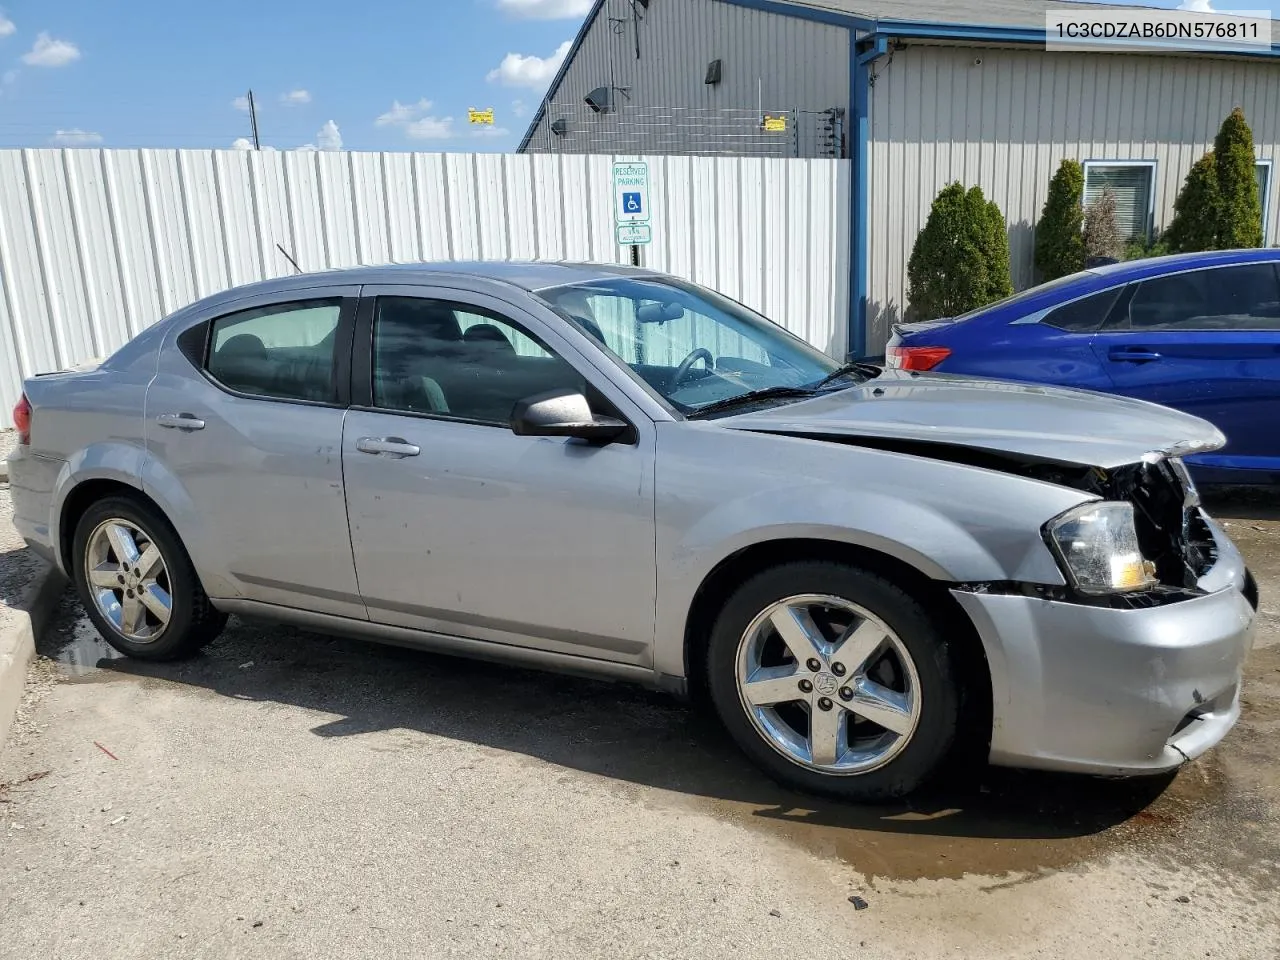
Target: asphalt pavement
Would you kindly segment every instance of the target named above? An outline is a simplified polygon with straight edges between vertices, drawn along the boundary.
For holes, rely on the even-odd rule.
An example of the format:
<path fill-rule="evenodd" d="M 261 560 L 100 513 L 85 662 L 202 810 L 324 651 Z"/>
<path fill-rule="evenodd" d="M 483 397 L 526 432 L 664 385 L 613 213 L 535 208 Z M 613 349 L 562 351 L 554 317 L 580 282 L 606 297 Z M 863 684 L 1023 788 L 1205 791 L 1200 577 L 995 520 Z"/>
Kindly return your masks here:
<path fill-rule="evenodd" d="M 989 958 L 1277 957 L 1280 946 L 1280 508 L 1280 494 L 1258 493 L 1213 501 L 1259 576 L 1264 610 L 1248 670 L 1244 719 L 1223 745 L 1173 777 L 1119 781 L 978 769 L 907 804 L 858 809 L 783 791 L 754 771 L 707 716 L 664 696 L 624 687 L 399 650 L 234 619 L 224 636 L 193 662 L 154 666 L 118 659 L 100 642 L 70 596 L 42 641 L 16 728 L 0 757 L 0 957 L 121 957 L 398 957 Z"/>

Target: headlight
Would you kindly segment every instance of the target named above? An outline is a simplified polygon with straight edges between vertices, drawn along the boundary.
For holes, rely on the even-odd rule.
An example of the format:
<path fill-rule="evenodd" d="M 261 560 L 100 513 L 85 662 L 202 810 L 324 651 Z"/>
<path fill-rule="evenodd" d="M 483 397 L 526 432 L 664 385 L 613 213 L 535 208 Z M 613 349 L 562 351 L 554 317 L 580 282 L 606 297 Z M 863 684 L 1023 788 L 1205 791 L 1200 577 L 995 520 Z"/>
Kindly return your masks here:
<path fill-rule="evenodd" d="M 1123 593 L 1150 588 L 1158 583 L 1154 566 L 1142 556 L 1135 528 L 1133 507 L 1129 502 L 1099 501 L 1081 505 L 1062 514 L 1046 526 L 1047 536 L 1072 584 L 1082 593 L 1091 594 Z"/>

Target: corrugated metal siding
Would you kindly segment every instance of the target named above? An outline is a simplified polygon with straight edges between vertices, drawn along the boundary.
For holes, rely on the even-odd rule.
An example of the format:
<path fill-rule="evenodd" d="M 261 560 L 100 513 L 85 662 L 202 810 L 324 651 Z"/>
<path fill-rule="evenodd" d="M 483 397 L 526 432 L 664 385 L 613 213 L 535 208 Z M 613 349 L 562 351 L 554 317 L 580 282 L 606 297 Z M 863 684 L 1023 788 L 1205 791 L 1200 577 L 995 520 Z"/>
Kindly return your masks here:
<path fill-rule="evenodd" d="M 650 5 L 639 24 L 640 58 L 636 58 L 636 28 L 631 0 L 605 0 L 527 145 L 528 152 L 608 152 L 607 144 L 592 144 L 580 138 L 564 141 L 550 133 L 549 124 L 561 115 L 580 126 L 600 122 L 584 103 L 584 96 L 599 86 L 626 88 L 626 94 L 615 94 L 620 113 L 655 108 L 697 109 L 700 115 L 719 110 L 764 109 L 815 111 L 849 107 L 849 30 L 711 0 L 665 0 Z M 715 86 L 704 83 L 709 62 L 723 60 L 723 80 Z M 740 154 L 753 156 L 763 151 L 745 143 Z M 687 136 L 690 149 L 701 140 L 696 129 Z M 685 152 L 666 144 L 664 153 Z"/>
<path fill-rule="evenodd" d="M 202 151 L 0 150 L 0 425 L 7 426 L 24 377 L 109 354 L 143 328 L 185 304 L 228 287 L 293 272 L 277 242 L 307 270 L 397 261 L 471 259 L 562 259 L 627 262 L 630 251 L 614 242 L 611 157 Z M 709 285 L 759 310 L 835 356 L 843 356 L 848 305 L 849 165 L 847 161 L 653 157 L 649 161 L 654 242 L 642 252 L 644 264 Z"/>
<path fill-rule="evenodd" d="M 1242 106 L 1253 130 L 1258 159 L 1280 158 L 1280 64 L 1201 57 L 1053 53 L 970 47 L 913 46 L 875 64 L 876 78 L 871 95 L 871 215 L 869 235 L 869 344 L 874 351 L 884 344 L 891 323 L 902 319 L 906 306 L 906 264 L 936 192 L 952 180 L 979 186 L 1003 210 L 1009 226 L 1013 279 L 1019 289 L 1033 283 L 1033 230 L 1060 160 L 1156 160 L 1154 228 L 1163 229 L 1172 217 L 1173 202 L 1191 165 L 1211 147 L 1220 123 L 1236 104 Z M 1273 186 L 1266 215 L 1269 243 L 1280 239 L 1280 191 Z"/>

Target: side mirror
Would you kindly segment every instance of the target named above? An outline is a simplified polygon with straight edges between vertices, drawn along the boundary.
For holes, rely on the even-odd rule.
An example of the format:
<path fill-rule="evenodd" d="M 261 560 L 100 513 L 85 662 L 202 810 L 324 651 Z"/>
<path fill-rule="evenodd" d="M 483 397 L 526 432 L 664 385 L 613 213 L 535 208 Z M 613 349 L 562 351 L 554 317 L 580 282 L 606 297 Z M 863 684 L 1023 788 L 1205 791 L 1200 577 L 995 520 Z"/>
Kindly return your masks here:
<path fill-rule="evenodd" d="M 524 398 L 514 405 L 510 419 L 511 429 L 515 435 L 577 438 L 598 444 L 605 444 L 620 440 L 633 434 L 633 428 L 626 422 L 618 419 L 594 415 L 585 396 L 579 393 L 557 390 Z"/>

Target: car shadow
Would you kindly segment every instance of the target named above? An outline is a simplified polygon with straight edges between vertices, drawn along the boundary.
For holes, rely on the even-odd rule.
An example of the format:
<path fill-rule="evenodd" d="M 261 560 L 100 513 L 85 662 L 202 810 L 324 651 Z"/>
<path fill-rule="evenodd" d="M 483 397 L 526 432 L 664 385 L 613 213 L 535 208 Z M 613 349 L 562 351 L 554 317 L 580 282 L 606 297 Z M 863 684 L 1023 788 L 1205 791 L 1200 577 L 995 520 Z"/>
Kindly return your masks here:
<path fill-rule="evenodd" d="M 834 802 L 787 790 L 763 776 L 743 757 L 708 710 L 660 694 L 625 685 L 562 676 L 339 638 L 233 618 L 224 634 L 201 655 L 188 661 L 163 665 L 119 658 L 99 639 L 68 594 L 59 618 L 39 641 L 40 652 L 91 681 L 128 677 L 188 684 L 239 700 L 284 703 L 339 717 L 312 729 L 319 737 L 340 738 L 393 730 L 406 730 L 523 754 L 563 768 L 667 791 L 710 804 L 715 814 L 753 827 L 771 829 L 816 850 L 834 852 L 857 864 L 873 854 L 872 874 L 906 876 L 946 875 L 999 855 L 978 872 L 991 873 L 1038 869 L 1071 861 L 1091 849 L 1087 841 L 1129 821 L 1156 827 L 1173 821 L 1167 814 L 1147 811 L 1171 783 L 1172 776 L 1118 780 L 1004 770 L 977 763 L 953 770 L 935 786 L 905 801 L 868 807 Z M 920 841 L 907 848 L 879 844 L 884 837 Z M 399 749 L 422 749 L 425 742 L 409 737 Z"/>
<path fill-rule="evenodd" d="M 1205 486 L 1200 490 L 1203 504 L 1210 514 L 1216 518 L 1235 520 L 1280 521 L 1280 486 Z"/>

